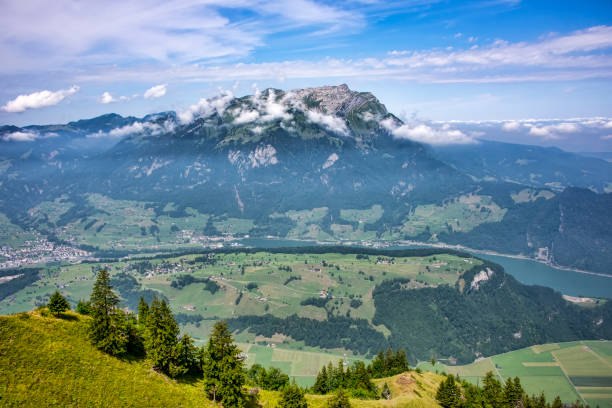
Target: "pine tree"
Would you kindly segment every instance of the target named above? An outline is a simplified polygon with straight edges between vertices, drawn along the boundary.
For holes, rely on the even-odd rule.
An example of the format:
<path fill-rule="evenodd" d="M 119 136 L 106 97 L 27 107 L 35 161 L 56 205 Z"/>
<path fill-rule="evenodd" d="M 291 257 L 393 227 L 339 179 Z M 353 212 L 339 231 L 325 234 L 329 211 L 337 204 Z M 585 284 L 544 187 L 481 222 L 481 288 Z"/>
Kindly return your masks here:
<path fill-rule="evenodd" d="M 517 376 L 514 381 L 510 378 L 507 379 L 503 390 L 503 406 L 506 408 L 515 408 L 523 396 L 523 392 L 522 388 L 520 384 L 520 381 Z"/>
<path fill-rule="evenodd" d="M 141 326 L 142 324 L 142 327 L 146 327 L 146 321 L 149 311 L 149 306 L 142 296 L 141 296 L 139 301 L 138 308 L 138 321 Z"/>
<path fill-rule="evenodd" d="M 372 382 L 369 374 L 363 362 L 359 361 L 355 365 L 353 372 L 353 381 L 352 387 L 355 388 L 373 392 L 376 390 L 376 386 Z"/>
<path fill-rule="evenodd" d="M 341 386 L 332 397 L 328 401 L 327 408 L 350 408 L 351 406 L 348 397 Z"/>
<path fill-rule="evenodd" d="M 295 384 L 292 384 L 285 387 L 282 391 L 281 395 L 281 399 L 279 403 L 279 408 L 307 408 L 308 406 L 304 394 L 300 388 L 300 387 Z"/>
<path fill-rule="evenodd" d="M 56 290 L 52 295 L 49 300 L 47 306 L 50 312 L 53 316 L 58 317 L 62 313 L 71 308 L 67 300 Z"/>
<path fill-rule="evenodd" d="M 89 315 L 91 312 L 91 302 L 83 299 L 80 299 L 77 304 L 76 308 L 75 309 L 76 312 L 82 315 Z"/>
<path fill-rule="evenodd" d="M 384 353 L 380 349 L 377 355 L 372 362 L 371 365 L 372 376 L 375 378 L 381 378 L 385 376 L 385 369 L 384 365 L 385 359 Z"/>
<path fill-rule="evenodd" d="M 119 299 L 112 289 L 108 272 L 102 269 L 98 274 L 93 289 L 91 297 L 91 313 L 92 319 L 89 328 L 89 335 L 93 345 L 99 349 L 112 355 L 119 355 L 125 353 L 127 348 L 128 337 L 125 330 L 125 317 L 123 312 L 117 308 Z"/>
<path fill-rule="evenodd" d="M 494 377 L 492 372 L 488 371 L 483 379 L 483 396 L 488 403 L 494 408 L 500 408 L 503 404 L 503 396 L 501 383 Z"/>
<path fill-rule="evenodd" d="M 146 353 L 143 337 L 143 331 L 138 324 L 137 318 L 134 313 L 128 313 L 125 315 L 126 319 L 125 329 L 127 336 L 127 343 L 126 348 L 128 353 L 135 356 L 144 356 Z"/>
<path fill-rule="evenodd" d="M 178 342 L 178 338 L 180 331 L 177 323 L 165 300 L 159 301 L 156 296 L 152 302 L 146 321 L 146 337 L 145 345 L 147 353 L 147 357 L 151 360 L 155 369 L 170 375 L 170 365 L 173 360 L 173 351 Z"/>
<path fill-rule="evenodd" d="M 564 406 L 559 396 L 556 396 L 556 397 L 553 402 L 551 406 L 551 408 L 561 408 Z"/>
<path fill-rule="evenodd" d="M 181 338 L 172 351 L 172 359 L 169 365 L 169 373 L 171 377 L 175 377 L 186 374 L 190 371 L 195 371 L 198 364 L 197 348 L 194 346 L 193 341 L 189 335 L 185 334 Z"/>
<path fill-rule="evenodd" d="M 213 330 L 206 348 L 203 353 L 202 366 L 205 390 L 211 399 L 221 402 L 224 407 L 242 408 L 245 407 L 246 402 L 242 387 L 245 381 L 244 368 L 244 364 L 241 358 L 239 358 L 240 351 L 234 343 L 226 322 L 220 321 L 213 326 Z"/>
<path fill-rule="evenodd" d="M 449 375 L 440 385 L 436 394 L 436 400 L 445 408 L 456 408 L 460 406 L 461 400 L 461 393 L 453 375 Z"/>
<path fill-rule="evenodd" d="M 327 370 L 325 366 L 323 366 L 321 370 L 318 374 L 314 385 L 312 389 L 314 393 L 319 394 L 326 394 L 328 391 L 328 384 L 329 380 L 328 379 Z"/>

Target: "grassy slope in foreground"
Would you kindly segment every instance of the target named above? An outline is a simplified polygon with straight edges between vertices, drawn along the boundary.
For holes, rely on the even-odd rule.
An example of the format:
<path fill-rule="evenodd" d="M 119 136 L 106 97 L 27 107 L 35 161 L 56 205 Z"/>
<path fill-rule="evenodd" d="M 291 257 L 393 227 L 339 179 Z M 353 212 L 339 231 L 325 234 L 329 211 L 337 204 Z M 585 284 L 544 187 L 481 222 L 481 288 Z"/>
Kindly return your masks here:
<path fill-rule="evenodd" d="M 151 407 L 211 407 L 216 406 L 206 399 L 199 381 L 189 382 L 175 381 L 153 371 L 146 361 L 114 358 L 94 349 L 88 341 L 86 331 L 88 318 L 70 313 L 63 319 L 44 317 L 35 311 L 11 316 L 0 316 L 0 406 L 24 406 Z M 366 401 L 352 400 L 353 407 L 410 407 L 421 408 L 436 407 L 435 391 L 442 377 L 431 373 L 407 373 L 396 377 L 375 381 L 379 383 L 387 382 L 396 396 L 390 401 Z M 263 407 L 275 407 L 279 397 L 278 392 L 262 392 L 260 400 Z M 328 397 L 322 396 L 308 396 L 309 407 L 324 407 Z"/>

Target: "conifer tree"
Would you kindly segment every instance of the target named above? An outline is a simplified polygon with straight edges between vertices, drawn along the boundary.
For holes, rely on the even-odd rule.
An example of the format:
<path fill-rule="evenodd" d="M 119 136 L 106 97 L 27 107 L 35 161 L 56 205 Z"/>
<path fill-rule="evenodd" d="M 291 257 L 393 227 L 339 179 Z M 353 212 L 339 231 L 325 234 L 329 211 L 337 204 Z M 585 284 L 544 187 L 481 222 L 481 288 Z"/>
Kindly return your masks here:
<path fill-rule="evenodd" d="M 514 381 L 510 378 L 507 379 L 503 390 L 503 406 L 506 408 L 515 408 L 518 403 L 522 399 L 523 395 L 523 391 L 521 386 L 518 377 L 515 377 Z"/>
<path fill-rule="evenodd" d="M 232 336 L 225 321 L 219 321 L 213 326 L 213 330 L 206 348 L 204 349 L 202 361 L 202 366 L 205 390 L 211 399 L 221 402 L 224 407 L 242 408 L 245 407 L 246 401 L 242 388 L 245 381 L 244 368 L 244 364 L 241 358 L 239 357 L 240 351 L 234 343 Z"/>
<path fill-rule="evenodd" d="M 127 336 L 127 343 L 126 348 L 128 353 L 135 356 L 144 356 L 146 352 L 143 339 L 143 331 L 138 324 L 137 318 L 134 313 L 127 313 L 125 316 L 125 329 Z"/>
<path fill-rule="evenodd" d="M 319 394 L 326 394 L 328 391 L 328 384 L 329 380 L 328 379 L 327 370 L 325 366 L 323 366 L 321 370 L 318 374 L 312 389 L 314 393 Z"/>
<path fill-rule="evenodd" d="M 292 384 L 285 387 L 282 391 L 281 395 L 281 399 L 279 403 L 279 408 L 307 408 L 308 406 L 304 394 L 300 388 L 300 387 L 295 384 Z"/>
<path fill-rule="evenodd" d="M 351 406 L 348 397 L 341 386 L 332 397 L 328 401 L 327 408 L 350 408 Z"/>
<path fill-rule="evenodd" d="M 76 308 L 75 309 L 76 312 L 82 315 L 89 315 L 91 312 L 91 302 L 83 299 L 80 299 L 77 304 Z"/>
<path fill-rule="evenodd" d="M 50 312 L 53 316 L 58 317 L 62 313 L 71 308 L 67 300 L 56 290 L 52 295 L 49 300 L 47 306 Z"/>
<path fill-rule="evenodd" d="M 496 379 L 491 371 L 488 371 L 483 379 L 483 396 L 488 403 L 494 408 L 500 408 L 503 404 L 503 393 L 501 383 Z"/>
<path fill-rule="evenodd" d="M 436 399 L 442 407 L 447 408 L 459 408 L 461 401 L 461 393 L 453 375 L 448 375 L 446 379 L 441 383 L 436 394 Z"/>
<path fill-rule="evenodd" d="M 93 289 L 91 297 L 91 315 L 92 319 L 89 328 L 89 335 L 93 345 L 99 349 L 112 355 L 119 355 L 125 353 L 127 349 L 128 336 L 125 331 L 125 317 L 122 311 L 117 308 L 119 299 L 112 289 L 108 272 L 102 269 L 98 274 Z"/>
<path fill-rule="evenodd" d="M 186 374 L 190 371 L 195 371 L 198 364 L 197 348 L 194 346 L 193 341 L 189 335 L 184 334 L 174 348 L 172 355 L 172 359 L 169 366 L 169 373 L 171 377 L 175 377 Z"/>
<path fill-rule="evenodd" d="M 138 308 L 138 320 L 139 324 L 143 327 L 146 327 L 146 321 L 148 314 L 149 310 L 149 306 L 142 296 L 141 296 L 139 301 Z"/>
<path fill-rule="evenodd" d="M 372 362 L 371 365 L 372 376 L 375 378 L 380 378 L 384 377 L 385 369 L 384 365 L 385 363 L 385 358 L 384 354 L 382 350 L 379 350 L 378 354 L 377 355 Z"/>
<path fill-rule="evenodd" d="M 154 369 L 169 374 L 170 372 L 170 365 L 173 360 L 173 355 L 174 349 L 178 342 L 178 338 L 180 331 L 177 323 L 165 300 L 160 301 L 154 297 L 146 319 L 146 339 L 145 344 L 148 358 L 152 361 Z"/>

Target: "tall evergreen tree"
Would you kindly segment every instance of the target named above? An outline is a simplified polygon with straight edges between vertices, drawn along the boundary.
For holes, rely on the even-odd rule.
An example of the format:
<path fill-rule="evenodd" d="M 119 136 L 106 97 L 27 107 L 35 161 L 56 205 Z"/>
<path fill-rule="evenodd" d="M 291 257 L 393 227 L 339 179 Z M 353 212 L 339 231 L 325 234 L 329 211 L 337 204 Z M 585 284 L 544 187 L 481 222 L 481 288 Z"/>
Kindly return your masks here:
<path fill-rule="evenodd" d="M 125 353 L 127 349 L 128 337 L 125 330 L 125 317 L 123 312 L 117 308 L 119 299 L 112 289 L 108 272 L 102 269 L 98 274 L 93 289 L 91 297 L 91 315 L 92 319 L 89 328 L 89 335 L 93 345 L 99 349 L 112 355 L 119 355 Z"/>
<path fill-rule="evenodd" d="M 503 395 L 502 399 L 504 408 L 515 408 L 523 396 L 523 391 L 517 376 L 514 381 L 510 378 L 507 379 L 503 390 Z"/>
<path fill-rule="evenodd" d="M 172 359 L 169 365 L 169 373 L 171 377 L 176 377 L 190 372 L 199 371 L 199 367 L 197 367 L 199 362 L 197 351 L 197 349 L 193 343 L 193 341 L 189 335 L 184 334 L 175 346 L 172 353 Z"/>
<path fill-rule="evenodd" d="M 486 401 L 494 408 L 500 408 L 503 404 L 503 392 L 502 387 L 500 382 L 496 379 L 491 371 L 488 371 L 483 379 L 483 396 Z"/>
<path fill-rule="evenodd" d="M 50 312 L 53 316 L 58 317 L 62 313 L 70 309 L 70 305 L 64 296 L 63 296 L 56 290 L 52 295 L 49 300 L 47 306 Z"/>
<path fill-rule="evenodd" d="M 138 308 L 138 321 L 141 326 L 146 327 L 146 321 L 149 311 L 149 306 L 142 296 L 141 296 L 139 301 Z"/>
<path fill-rule="evenodd" d="M 304 394 L 300 388 L 300 387 L 295 384 L 292 384 L 285 387 L 282 391 L 281 395 L 281 399 L 279 403 L 279 408 L 307 408 L 308 406 Z"/>
<path fill-rule="evenodd" d="M 453 375 L 448 375 L 446 379 L 441 383 L 436 394 L 436 399 L 442 407 L 447 408 L 458 408 L 461 403 L 461 393 Z"/>
<path fill-rule="evenodd" d="M 379 350 L 378 354 L 377 355 L 372 362 L 371 365 L 372 376 L 375 378 L 380 378 L 384 377 L 385 369 L 385 356 L 382 350 Z"/>
<path fill-rule="evenodd" d="M 159 301 L 155 296 L 150 307 L 146 321 L 146 339 L 145 344 L 147 352 L 147 356 L 152 362 L 155 369 L 170 375 L 170 366 L 173 360 L 173 355 L 174 349 L 178 342 L 178 338 L 180 331 L 177 323 L 165 300 Z M 178 373 L 178 369 L 174 372 Z"/>
<path fill-rule="evenodd" d="M 325 366 L 323 366 L 321 370 L 318 374 L 312 389 L 314 393 L 319 394 L 326 394 L 328 391 L 328 379 L 327 370 Z"/>
<path fill-rule="evenodd" d="M 225 407 L 242 408 L 246 405 L 246 400 L 242 388 L 245 382 L 244 364 L 241 358 L 239 357 L 240 351 L 234 343 L 232 336 L 225 321 L 219 321 L 213 326 L 213 330 L 206 348 L 204 349 L 202 361 L 202 366 L 205 390 L 211 399 L 221 402 Z"/>
<path fill-rule="evenodd" d="M 341 387 L 340 387 L 332 397 L 328 401 L 327 408 L 350 408 L 351 406 L 348 397 Z"/>

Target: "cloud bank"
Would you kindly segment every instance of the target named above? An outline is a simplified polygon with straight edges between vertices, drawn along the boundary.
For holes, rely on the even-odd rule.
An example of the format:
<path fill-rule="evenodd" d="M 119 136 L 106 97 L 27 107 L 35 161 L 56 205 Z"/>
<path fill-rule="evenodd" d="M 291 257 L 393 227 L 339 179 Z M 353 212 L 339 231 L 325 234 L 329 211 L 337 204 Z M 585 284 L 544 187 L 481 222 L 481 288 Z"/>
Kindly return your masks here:
<path fill-rule="evenodd" d="M 469 144 L 477 143 L 476 140 L 457 129 L 452 129 L 449 124 L 445 124 L 440 127 L 433 126 L 425 123 L 414 123 L 402 124 L 392 118 L 388 118 L 380 122 L 381 126 L 386 129 L 397 139 L 411 140 L 416 142 L 434 145 Z"/>

